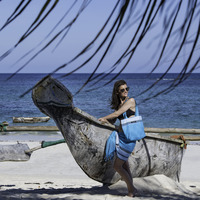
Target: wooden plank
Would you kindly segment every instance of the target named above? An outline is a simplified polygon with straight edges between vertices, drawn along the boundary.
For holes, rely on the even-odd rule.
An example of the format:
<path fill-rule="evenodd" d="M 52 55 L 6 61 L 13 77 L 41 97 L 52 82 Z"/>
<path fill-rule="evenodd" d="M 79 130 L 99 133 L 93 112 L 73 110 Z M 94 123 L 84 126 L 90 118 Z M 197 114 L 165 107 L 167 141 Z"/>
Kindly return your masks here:
<path fill-rule="evenodd" d="M 50 120 L 50 117 L 13 117 L 13 123 L 35 123 L 42 122 L 46 122 Z"/>
<path fill-rule="evenodd" d="M 161 133 L 159 134 L 166 133 L 183 134 L 200 134 L 200 129 L 191 129 L 173 128 L 153 128 L 145 127 L 145 132 L 148 133 Z M 6 126 L 6 130 L 9 131 L 59 131 L 59 129 L 55 126 Z"/>
<path fill-rule="evenodd" d="M 184 136 L 185 139 L 189 141 L 200 141 L 200 136 Z"/>
<path fill-rule="evenodd" d="M 168 136 L 163 136 L 157 135 L 153 133 L 146 133 L 146 137 L 149 138 L 162 140 L 176 143 L 181 143 L 182 145 L 183 141 L 179 139 L 171 138 L 170 136 L 166 137 Z"/>
<path fill-rule="evenodd" d="M 7 126 L 6 131 L 59 131 L 59 129 L 55 126 Z"/>
<path fill-rule="evenodd" d="M 172 133 L 187 134 L 200 134 L 200 129 L 191 129 L 175 128 L 155 128 L 145 127 L 145 132 L 148 133 Z"/>

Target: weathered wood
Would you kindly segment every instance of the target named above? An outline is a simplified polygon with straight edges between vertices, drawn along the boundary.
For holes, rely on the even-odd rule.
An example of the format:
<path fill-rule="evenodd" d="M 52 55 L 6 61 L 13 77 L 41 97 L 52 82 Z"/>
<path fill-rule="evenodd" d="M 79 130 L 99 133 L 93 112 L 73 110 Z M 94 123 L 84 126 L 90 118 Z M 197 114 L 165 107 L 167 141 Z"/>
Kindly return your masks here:
<path fill-rule="evenodd" d="M 6 131 L 59 131 L 59 130 L 57 126 L 7 126 L 6 129 Z"/>
<path fill-rule="evenodd" d="M 29 150 L 29 148 L 27 144 L 17 143 L 18 144 L 10 145 L 0 145 L 0 162 L 7 161 L 25 161 L 29 160 L 30 156 L 31 155 L 26 154 L 25 151 Z"/>
<path fill-rule="evenodd" d="M 10 132 L 15 131 L 59 131 L 58 127 L 56 126 L 6 126 L 6 131 Z M 200 136 L 184 136 L 185 139 L 189 141 L 200 141 Z M 155 135 L 153 134 L 152 136 L 152 132 L 146 132 L 146 133 L 150 138 L 150 136 L 154 138 L 159 138 L 157 137 L 161 138 L 162 137 L 158 135 L 158 137 Z M 112 125 L 105 125 L 111 128 L 116 128 Z M 79 112 L 79 109 L 77 108 L 73 108 L 78 112 Z M 165 137 L 163 138 L 166 140 L 169 138 Z M 87 118 L 87 116 L 84 117 Z M 92 119 L 91 117 L 90 121 Z M 2 129 L 1 131 L 3 131 Z M 157 133 L 156 131 L 155 133 Z M 80 114 L 81 116 L 81 113 Z M 171 139 L 170 140 L 171 142 Z"/>
<path fill-rule="evenodd" d="M 158 138 L 162 137 L 163 139 L 163 136 L 165 140 L 168 140 L 169 138 L 170 142 L 173 138 L 173 136 L 180 136 L 181 134 L 176 135 L 178 134 L 173 134 L 169 136 L 164 136 L 161 134 L 158 135 L 158 133 L 147 133 L 145 134 L 149 137 Z M 200 136 L 195 136 L 197 135 L 193 136 L 189 136 L 183 135 L 184 139 L 187 141 L 200 141 Z M 177 141 L 176 139 L 176 142 L 180 141 L 180 142 L 183 140 L 179 140 Z"/>
<path fill-rule="evenodd" d="M 50 117 L 13 117 L 13 123 L 33 123 L 44 122 L 48 122 L 50 119 Z"/>
<path fill-rule="evenodd" d="M 146 127 L 144 128 L 146 133 L 158 133 L 162 135 L 162 134 L 169 133 L 173 135 L 176 134 L 181 134 L 185 135 L 186 134 L 191 136 L 183 136 L 189 140 L 199 140 L 198 137 L 200 136 L 192 136 L 190 135 L 200 134 L 200 129 L 191 129 L 173 128 L 154 128 Z M 8 122 L 7 124 L 3 126 L 5 127 L 6 131 L 59 131 L 58 127 L 56 126 L 8 126 Z M 84 117 L 92 121 L 96 120 L 94 119 L 96 118 L 90 115 L 85 115 L 85 116 L 81 114 L 83 112 L 79 109 L 77 108 L 73 108 L 78 112 Z M 106 124 L 107 126 L 115 129 L 115 127 L 114 126 L 110 124 Z M 2 128 L 0 131 L 4 131 Z"/>
<path fill-rule="evenodd" d="M 187 134 L 200 134 L 200 129 L 191 129 L 175 128 L 155 128 L 145 127 L 145 132 L 156 133 L 172 133 Z"/>
<path fill-rule="evenodd" d="M 59 139 L 61 140 L 51 141 L 42 141 L 40 145 L 33 148 L 29 149 L 28 145 L 23 143 L 19 143 L 11 145 L 0 145 L 0 162 L 5 161 L 28 161 L 31 155 L 31 153 L 42 148 L 50 147 L 51 146 L 63 143 L 65 143 L 65 140 L 63 139 Z"/>
<path fill-rule="evenodd" d="M 185 140 L 190 141 L 200 141 L 200 136 L 184 136 Z"/>
<path fill-rule="evenodd" d="M 66 141 L 73 156 L 78 164 L 89 177 L 100 182 L 107 183 L 114 183 L 120 179 L 120 176 L 115 171 L 112 166 L 112 161 L 106 162 L 104 160 L 104 153 L 106 141 L 109 136 L 116 127 L 109 125 L 101 124 L 96 118 L 73 106 L 72 100 L 72 96 L 68 89 L 61 83 L 51 77 L 45 77 L 33 88 L 32 97 L 35 104 L 41 111 L 53 119 L 59 129 L 62 133 Z M 184 150 L 180 146 L 183 142 L 179 140 L 167 138 L 156 135 L 156 136 L 147 134 L 147 137 L 137 143 L 134 152 L 129 159 L 131 172 L 133 177 L 139 177 L 157 174 L 163 174 L 176 180 L 179 178 L 182 158 Z"/>

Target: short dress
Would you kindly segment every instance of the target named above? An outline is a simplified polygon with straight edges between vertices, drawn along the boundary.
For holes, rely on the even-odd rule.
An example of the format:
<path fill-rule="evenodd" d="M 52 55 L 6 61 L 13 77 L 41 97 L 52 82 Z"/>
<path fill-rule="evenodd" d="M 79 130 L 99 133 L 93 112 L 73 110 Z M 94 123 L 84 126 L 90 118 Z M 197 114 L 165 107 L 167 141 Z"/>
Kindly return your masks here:
<path fill-rule="evenodd" d="M 137 141 L 128 141 L 125 136 L 123 132 L 124 131 L 116 132 L 118 131 L 113 131 L 109 137 L 106 143 L 105 155 L 104 159 L 106 160 L 104 161 L 112 160 L 114 156 L 115 151 L 116 152 L 116 156 L 120 159 L 124 161 L 127 161 L 135 146 L 136 142 Z M 134 114 L 136 113 L 129 109 L 126 113 L 128 118 L 129 117 Z M 119 120 L 124 119 L 122 114 L 118 118 Z"/>

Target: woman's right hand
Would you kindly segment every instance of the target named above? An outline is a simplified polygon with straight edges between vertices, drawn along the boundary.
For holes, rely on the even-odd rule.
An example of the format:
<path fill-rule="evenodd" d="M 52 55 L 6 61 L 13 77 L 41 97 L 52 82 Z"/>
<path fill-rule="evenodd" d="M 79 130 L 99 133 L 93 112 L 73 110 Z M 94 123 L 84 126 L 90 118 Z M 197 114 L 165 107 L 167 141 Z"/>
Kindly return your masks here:
<path fill-rule="evenodd" d="M 105 122 L 103 123 L 109 122 L 104 118 L 101 118 L 97 119 L 101 122 Z"/>
<path fill-rule="evenodd" d="M 98 119 L 100 122 L 103 122 L 107 119 L 104 119 L 103 117 Z"/>

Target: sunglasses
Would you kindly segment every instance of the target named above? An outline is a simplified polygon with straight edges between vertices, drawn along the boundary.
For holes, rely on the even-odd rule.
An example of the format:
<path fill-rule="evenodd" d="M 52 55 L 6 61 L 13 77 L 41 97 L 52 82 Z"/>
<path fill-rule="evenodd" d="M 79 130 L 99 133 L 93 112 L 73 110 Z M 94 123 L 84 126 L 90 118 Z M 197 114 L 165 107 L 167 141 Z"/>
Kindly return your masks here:
<path fill-rule="evenodd" d="M 125 92 L 126 89 L 127 93 L 129 91 L 129 87 L 128 87 L 124 89 L 121 89 L 120 91 L 121 93 Z"/>

